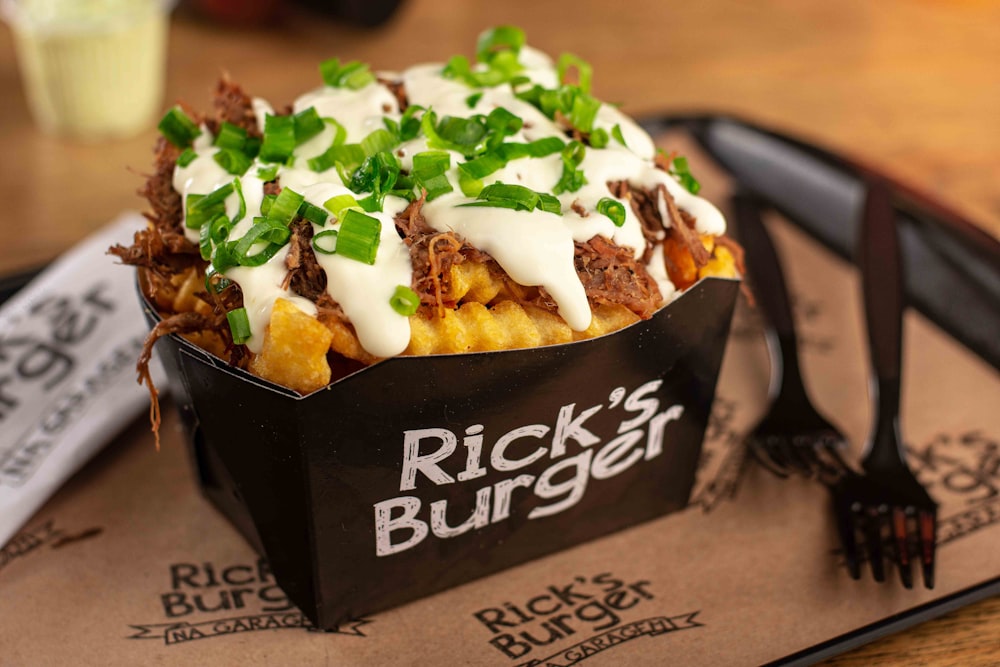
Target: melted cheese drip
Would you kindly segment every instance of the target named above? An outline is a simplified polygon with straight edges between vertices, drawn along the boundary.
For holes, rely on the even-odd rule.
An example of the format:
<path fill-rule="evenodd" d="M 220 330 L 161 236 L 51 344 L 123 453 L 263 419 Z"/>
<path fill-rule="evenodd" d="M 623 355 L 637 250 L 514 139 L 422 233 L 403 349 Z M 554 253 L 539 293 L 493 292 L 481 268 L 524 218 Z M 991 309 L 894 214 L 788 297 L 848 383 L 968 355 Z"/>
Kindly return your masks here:
<path fill-rule="evenodd" d="M 614 106 L 602 104 L 594 124 L 610 133 L 618 125 L 626 146 L 613 139 L 605 149 L 588 148 L 581 167 L 588 182 L 577 191 L 558 195 L 564 214 L 485 207 L 462 207 L 471 200 L 459 188 L 458 165 L 466 158 L 451 151 L 451 170 L 446 174 L 455 190 L 423 205 L 422 213 L 430 226 L 439 231 L 453 231 L 494 258 L 514 280 L 527 286 L 542 286 L 556 302 L 560 314 L 574 330 L 586 330 L 592 317 L 587 298 L 574 266 L 574 242 L 585 242 L 599 234 L 642 255 L 645 245 L 641 224 L 627 200 L 619 198 L 627 214 L 620 228 L 595 209 L 601 198 L 613 198 L 606 183 L 621 180 L 652 190 L 662 183 L 680 208 L 696 217 L 698 233 L 718 235 L 725 231 L 725 219 L 711 203 L 686 191 L 673 177 L 654 166 L 655 145 L 647 133 Z M 408 203 L 401 198 L 386 196 L 383 211 L 368 214 L 381 222 L 380 246 L 373 266 L 334 254 L 316 253 L 318 262 L 327 275 L 328 291 L 354 326 L 363 347 L 374 356 L 387 357 L 404 352 L 410 339 L 409 319 L 393 311 L 388 302 L 397 286 L 411 284 L 412 270 L 408 248 L 397 233 L 393 219 Z M 508 84 L 479 90 L 442 76 L 442 64 L 416 65 L 397 75 L 382 73 L 382 78 L 403 81 L 410 104 L 434 110 L 438 117 L 488 114 L 499 105 L 524 119 L 524 126 L 507 142 L 528 142 L 554 135 L 566 141 L 565 131 L 535 107 L 517 98 Z M 347 130 L 347 143 L 357 143 L 374 130 L 384 127 L 383 118 L 398 120 L 401 116 L 395 94 L 378 82 L 357 90 L 321 87 L 298 98 L 292 107 L 296 113 L 314 106 L 321 117 L 333 118 Z M 288 245 L 261 267 L 235 267 L 224 274 L 242 287 L 252 334 L 246 345 L 259 353 L 275 299 L 286 298 L 308 314 L 316 314 L 316 305 L 284 288 Z M 292 165 L 279 168 L 280 185 L 301 194 L 317 207 L 336 195 L 366 196 L 349 191 L 334 168 L 321 173 L 310 171 L 306 160 L 324 152 L 333 140 L 335 129 L 329 124 L 320 134 L 297 147 Z M 213 159 L 212 137 L 205 127 L 194 147 L 198 156 L 188 166 L 175 168 L 173 187 L 186 198 L 189 194 L 207 194 L 233 180 Z M 563 164 L 559 154 L 514 160 L 482 180 L 485 186 L 496 182 L 520 185 L 549 194 L 562 176 Z M 257 162 L 241 180 L 247 211 L 228 236 L 232 240 L 243 237 L 260 214 L 264 183 L 255 177 Z M 528 79 L 549 89 L 558 86 L 558 77 L 549 56 L 525 46 L 519 56 Z M 661 251 L 655 251 L 647 268 L 667 302 L 676 292 L 668 277 Z M 411 169 L 415 154 L 428 150 L 426 137 L 420 136 L 393 149 L 405 172 Z M 273 108 L 266 100 L 254 98 L 253 108 L 260 127 Z M 226 213 L 232 217 L 238 213 L 239 199 L 235 193 L 226 200 Z M 314 232 L 336 228 L 338 222 L 332 218 L 324 228 L 314 224 Z M 199 230 L 186 229 L 187 237 L 197 243 Z M 661 217 L 670 224 L 660 199 Z"/>

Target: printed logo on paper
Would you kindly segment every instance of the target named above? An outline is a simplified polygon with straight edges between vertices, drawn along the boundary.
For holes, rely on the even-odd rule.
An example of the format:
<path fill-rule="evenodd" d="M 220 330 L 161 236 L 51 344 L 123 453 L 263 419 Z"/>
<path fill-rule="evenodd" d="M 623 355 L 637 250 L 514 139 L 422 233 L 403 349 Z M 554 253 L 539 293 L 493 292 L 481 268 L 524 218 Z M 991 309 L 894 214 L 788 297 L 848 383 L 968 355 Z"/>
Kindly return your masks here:
<path fill-rule="evenodd" d="M 642 616 L 644 604 L 655 598 L 650 581 L 621 579 L 608 571 L 588 577 L 578 576 L 570 580 L 550 585 L 514 602 L 508 601 L 473 612 L 472 616 L 487 632 L 487 643 L 508 659 L 518 661 L 518 667 L 566 667 L 579 664 L 588 658 L 633 641 L 648 638 L 659 638 L 663 635 L 704 626 L 697 610 L 670 616 Z"/>
<path fill-rule="evenodd" d="M 306 616 L 300 612 L 275 583 L 266 559 L 258 559 L 255 563 L 221 566 L 211 563 L 177 563 L 169 565 L 169 590 L 157 595 L 162 621 L 129 625 L 133 632 L 126 638 L 156 640 L 170 646 L 197 640 L 258 631 L 293 629 L 312 631 L 316 630 Z M 372 621 L 358 618 L 327 632 L 365 638 L 362 627 Z"/>
<path fill-rule="evenodd" d="M 0 551 L 0 571 L 17 559 L 23 558 L 41 551 L 44 546 L 52 549 L 60 549 L 70 544 L 102 535 L 104 529 L 100 527 L 93 527 L 78 531 L 68 531 L 62 528 L 57 528 L 54 520 L 49 520 L 40 525 L 23 531 L 15 535 Z"/>

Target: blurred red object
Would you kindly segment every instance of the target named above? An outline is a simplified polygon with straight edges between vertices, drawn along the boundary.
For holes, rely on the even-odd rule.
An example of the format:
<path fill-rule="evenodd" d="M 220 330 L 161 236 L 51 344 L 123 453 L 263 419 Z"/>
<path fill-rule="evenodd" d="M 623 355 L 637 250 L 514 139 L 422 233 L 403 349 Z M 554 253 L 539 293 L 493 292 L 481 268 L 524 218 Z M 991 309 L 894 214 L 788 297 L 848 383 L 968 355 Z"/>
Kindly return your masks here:
<path fill-rule="evenodd" d="M 246 25 L 259 24 L 272 18 L 277 14 L 279 7 L 283 4 L 282 0 L 191 0 L 190 5 L 203 15 L 212 20 L 222 23 L 237 25 Z"/>

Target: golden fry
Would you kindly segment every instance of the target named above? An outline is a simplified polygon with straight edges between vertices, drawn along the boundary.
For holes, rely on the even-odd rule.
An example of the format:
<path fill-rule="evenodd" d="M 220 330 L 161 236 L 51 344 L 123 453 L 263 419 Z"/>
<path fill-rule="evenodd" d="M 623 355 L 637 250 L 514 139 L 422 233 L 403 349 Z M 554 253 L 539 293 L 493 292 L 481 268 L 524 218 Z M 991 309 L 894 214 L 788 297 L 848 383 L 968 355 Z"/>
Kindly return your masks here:
<path fill-rule="evenodd" d="M 274 305 L 269 325 L 265 333 L 262 351 L 251 360 L 250 371 L 263 378 L 288 387 L 303 394 L 322 388 L 330 382 L 331 372 L 326 356 L 334 335 L 314 317 L 303 312 L 286 299 L 278 299 Z"/>

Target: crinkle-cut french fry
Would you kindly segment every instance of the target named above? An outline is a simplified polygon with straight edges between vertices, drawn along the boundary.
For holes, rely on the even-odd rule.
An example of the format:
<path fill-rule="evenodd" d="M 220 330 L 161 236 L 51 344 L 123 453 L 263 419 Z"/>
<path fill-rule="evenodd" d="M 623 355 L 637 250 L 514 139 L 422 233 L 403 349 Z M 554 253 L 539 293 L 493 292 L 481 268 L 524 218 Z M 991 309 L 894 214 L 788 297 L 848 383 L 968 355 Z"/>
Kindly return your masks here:
<path fill-rule="evenodd" d="M 211 315 L 212 307 L 202 299 L 197 297 L 197 293 L 204 289 L 204 276 L 194 267 L 190 267 L 182 273 L 172 277 L 171 281 L 177 288 L 172 300 L 172 307 L 174 312 L 182 312 L 195 311 L 203 315 Z"/>
<path fill-rule="evenodd" d="M 335 317 L 321 315 L 319 320 L 330 332 L 332 336 L 330 347 L 331 350 L 345 357 L 358 361 L 367 365 L 374 363 L 378 358 L 366 351 L 362 346 L 352 326 Z"/>
<path fill-rule="evenodd" d="M 541 308 L 509 301 L 502 301 L 488 308 L 476 302 L 464 303 L 459 309 L 446 311 L 444 318 L 418 314 L 411 317 L 411 342 L 405 354 L 418 355 L 516 349 L 572 342 L 611 332 L 637 321 L 638 317 L 624 306 L 614 305 L 600 305 L 595 311 L 590 327 L 584 332 L 575 332 L 557 315 Z"/>
<path fill-rule="evenodd" d="M 262 351 L 251 360 L 250 369 L 254 374 L 304 394 L 321 388 L 330 382 L 331 372 L 326 357 L 334 335 L 314 317 L 303 312 L 286 299 L 278 299 L 274 305 L 269 323 L 265 332 Z"/>
<path fill-rule="evenodd" d="M 617 304 L 599 304 L 593 311 L 593 315 L 590 325 L 585 331 L 579 332 L 573 331 L 573 340 L 581 340 L 595 337 L 616 331 L 635 322 L 639 321 L 640 317 L 624 306 Z"/>
<path fill-rule="evenodd" d="M 714 253 L 708 264 L 699 270 L 699 277 L 715 276 L 716 277 L 733 278 L 737 277 L 737 273 L 735 259 L 729 249 L 720 245 L 715 248 Z"/>
<path fill-rule="evenodd" d="M 452 265 L 450 272 L 450 292 L 447 296 L 454 301 L 477 302 L 483 304 L 487 304 L 495 298 L 503 286 L 503 282 L 493 275 L 484 263 L 473 261 L 466 261 L 461 263 Z"/>
<path fill-rule="evenodd" d="M 226 350 L 226 343 L 219 334 L 213 331 L 204 331 L 202 332 L 196 332 L 180 334 L 186 339 L 192 343 L 219 357 L 224 357 Z"/>

